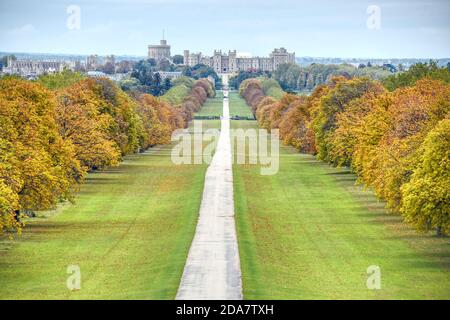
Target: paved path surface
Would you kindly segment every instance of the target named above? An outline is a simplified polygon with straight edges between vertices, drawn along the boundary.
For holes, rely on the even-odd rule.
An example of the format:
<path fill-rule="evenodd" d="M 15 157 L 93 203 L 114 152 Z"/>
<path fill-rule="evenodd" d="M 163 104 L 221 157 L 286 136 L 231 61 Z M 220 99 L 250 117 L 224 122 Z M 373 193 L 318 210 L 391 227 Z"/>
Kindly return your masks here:
<path fill-rule="evenodd" d="M 228 99 L 223 102 L 223 117 L 221 121 L 221 132 L 213 159 L 206 173 L 204 188 L 198 223 L 176 298 L 183 300 L 191 299 L 195 300 L 210 299 L 242 299 L 242 288 L 239 256 L 235 226 L 234 213 L 232 163 L 230 136 L 229 105 Z M 223 75 L 223 83 L 226 88 L 228 81 L 227 75 Z M 224 89 L 224 96 L 228 96 L 228 91 Z"/>

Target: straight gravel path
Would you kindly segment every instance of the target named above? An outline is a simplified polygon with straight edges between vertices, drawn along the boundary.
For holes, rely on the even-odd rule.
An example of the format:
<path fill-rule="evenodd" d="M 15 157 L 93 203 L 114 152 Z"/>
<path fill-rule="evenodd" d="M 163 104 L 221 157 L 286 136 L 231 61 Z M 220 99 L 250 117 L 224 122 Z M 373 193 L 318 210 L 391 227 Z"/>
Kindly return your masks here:
<path fill-rule="evenodd" d="M 221 131 L 216 150 L 211 163 L 207 170 L 206 175 L 198 223 L 195 234 L 188 256 L 176 298 L 182 300 L 198 300 L 209 299 L 216 300 L 229 299 L 235 300 L 242 299 L 242 286 L 239 254 L 236 234 L 234 214 L 232 160 L 230 137 L 229 102 L 227 98 L 223 100 L 223 117 L 221 121 Z M 228 80 L 227 75 L 223 75 L 223 87 L 227 87 Z M 228 96 L 228 92 L 225 88 L 223 96 Z"/>

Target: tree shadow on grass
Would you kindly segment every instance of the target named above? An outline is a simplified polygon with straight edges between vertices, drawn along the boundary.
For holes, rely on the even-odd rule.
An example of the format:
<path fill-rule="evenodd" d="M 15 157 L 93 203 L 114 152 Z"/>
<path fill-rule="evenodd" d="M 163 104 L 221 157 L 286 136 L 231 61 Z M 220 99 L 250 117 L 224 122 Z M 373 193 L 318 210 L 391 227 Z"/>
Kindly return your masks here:
<path fill-rule="evenodd" d="M 100 176 L 96 176 L 98 177 L 88 177 L 90 178 L 86 179 L 86 183 L 92 184 L 94 185 L 105 184 L 119 184 L 121 180 L 120 178 L 116 178 Z"/>
<path fill-rule="evenodd" d="M 346 175 L 344 176 L 339 176 L 335 178 L 338 182 L 340 182 L 345 183 L 345 182 L 354 184 L 356 181 L 355 177 L 351 175 Z"/>
<path fill-rule="evenodd" d="M 343 175 L 351 175 L 353 178 L 353 180 L 356 180 L 356 177 L 352 172 L 347 169 L 340 170 L 336 168 L 334 169 L 339 171 L 329 172 L 323 173 L 326 175 L 338 176 Z"/>
<path fill-rule="evenodd" d="M 405 265 L 409 271 L 417 271 L 417 269 L 424 271 L 443 271 L 443 268 L 448 269 L 450 268 L 450 261 L 449 256 L 444 253 L 445 252 L 429 252 L 423 255 L 401 254 L 399 253 L 392 256 L 392 260 L 398 261 Z"/>
<path fill-rule="evenodd" d="M 121 166 L 109 167 L 108 167 L 104 169 L 96 170 L 89 172 L 89 175 L 87 176 L 95 176 L 105 174 L 119 174 L 124 172 L 124 165 L 119 165 Z"/>
<path fill-rule="evenodd" d="M 22 237 L 28 237 L 32 235 L 37 238 L 32 241 L 39 241 L 39 237 L 47 235 L 62 235 L 66 234 L 67 230 L 73 230 L 76 224 L 74 223 L 61 222 L 57 222 L 44 218 L 45 219 L 32 220 L 25 226 Z"/>

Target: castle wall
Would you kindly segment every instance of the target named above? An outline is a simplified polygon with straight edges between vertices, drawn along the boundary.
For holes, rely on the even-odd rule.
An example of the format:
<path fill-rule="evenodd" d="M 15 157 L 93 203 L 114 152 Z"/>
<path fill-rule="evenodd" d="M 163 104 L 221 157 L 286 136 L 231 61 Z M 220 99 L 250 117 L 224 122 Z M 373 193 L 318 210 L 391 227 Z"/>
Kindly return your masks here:
<path fill-rule="evenodd" d="M 203 64 L 212 67 L 215 71 L 217 73 L 231 72 L 232 73 L 240 71 L 259 70 L 271 72 L 278 68 L 279 64 L 291 63 L 295 63 L 295 53 L 289 53 L 285 48 L 273 49 L 269 57 L 252 57 L 238 58 L 237 55 L 236 50 L 230 51 L 226 55 L 219 50 L 215 50 L 213 57 L 202 56 L 202 53 L 190 53 L 188 49 L 184 51 L 184 64 L 188 66 L 193 66 L 197 64 Z"/>

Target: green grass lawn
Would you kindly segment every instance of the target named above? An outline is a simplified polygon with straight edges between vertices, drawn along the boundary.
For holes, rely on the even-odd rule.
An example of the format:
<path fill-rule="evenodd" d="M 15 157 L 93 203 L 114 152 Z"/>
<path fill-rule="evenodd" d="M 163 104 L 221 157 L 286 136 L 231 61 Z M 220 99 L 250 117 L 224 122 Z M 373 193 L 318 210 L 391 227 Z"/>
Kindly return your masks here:
<path fill-rule="evenodd" d="M 171 299 L 175 297 L 187 255 L 194 233 L 202 195 L 206 165 L 173 165 L 170 156 L 171 146 L 155 147 L 144 154 L 128 156 L 121 166 L 90 174 L 76 197 L 76 205 L 67 204 L 52 212 L 42 212 L 39 218 L 31 219 L 21 235 L 10 241 L 5 237 L 0 239 L 0 299 Z M 81 270 L 81 291 L 69 291 L 66 286 L 68 276 L 66 272 L 69 265 L 78 265 Z M 204 121 L 203 129 L 219 127 L 220 121 Z"/>
<path fill-rule="evenodd" d="M 401 222 L 400 217 L 386 213 L 383 203 L 378 202 L 370 191 L 365 191 L 355 185 L 355 176 L 345 169 L 336 169 L 316 160 L 312 156 L 300 154 L 293 148 L 282 146 L 280 153 L 280 172 L 272 176 L 261 176 L 258 165 L 233 165 L 236 221 L 243 279 L 244 297 L 248 299 L 450 299 L 450 249 L 448 239 L 440 239 L 430 235 L 419 234 Z M 367 269 L 372 264 L 381 268 L 381 290 L 367 290 Z M 256 123 L 251 121 L 232 121 L 232 128 L 256 128 Z"/>
<path fill-rule="evenodd" d="M 240 97 L 238 92 L 233 91 L 229 93 L 230 112 L 230 116 L 252 117 L 253 117 L 253 115 L 250 109 L 246 104 L 244 100 Z"/>
<path fill-rule="evenodd" d="M 218 91 L 217 90 L 216 97 L 209 99 L 207 104 L 204 105 L 200 111 L 195 114 L 197 116 L 215 116 L 219 117 L 222 115 L 223 103 L 223 96 L 222 92 Z"/>
<path fill-rule="evenodd" d="M 238 92 L 233 91 L 229 93 L 230 111 L 230 116 L 253 117 L 253 115 L 251 111 L 243 99 L 240 98 Z M 222 92 L 218 91 L 216 97 L 212 99 L 210 99 L 208 104 L 203 107 L 200 112 L 196 113 L 196 116 L 215 116 L 219 117 L 222 116 L 223 102 L 223 96 Z"/>

